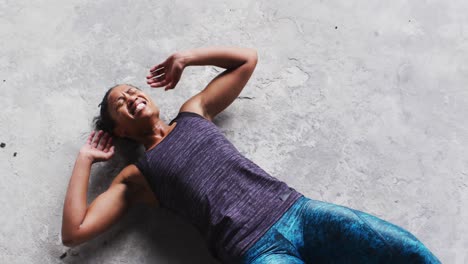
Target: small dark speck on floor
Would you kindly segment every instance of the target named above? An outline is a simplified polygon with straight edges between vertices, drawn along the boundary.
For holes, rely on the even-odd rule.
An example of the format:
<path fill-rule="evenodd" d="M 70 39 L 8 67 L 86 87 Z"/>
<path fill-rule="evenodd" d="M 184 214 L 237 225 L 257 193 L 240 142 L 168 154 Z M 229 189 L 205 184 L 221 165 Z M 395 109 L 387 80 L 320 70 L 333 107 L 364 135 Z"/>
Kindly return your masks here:
<path fill-rule="evenodd" d="M 14 152 L 13 156 L 16 157 L 17 156 L 17 152 Z"/>
<path fill-rule="evenodd" d="M 0 142 L 0 147 L 3 148 L 7 145 L 6 144 L 2 142 L 1 144 Z"/>
<path fill-rule="evenodd" d="M 336 27 L 335 25 L 335 29 L 338 29 L 337 25 Z"/>
<path fill-rule="evenodd" d="M 64 252 L 60 257 L 60 259 L 64 259 L 67 255 L 67 252 Z"/>
<path fill-rule="evenodd" d="M 255 97 L 243 96 L 239 96 L 236 98 L 241 99 L 252 99 Z"/>
<path fill-rule="evenodd" d="M 410 22 L 411 22 L 411 20 L 407 21 Z"/>
<path fill-rule="evenodd" d="M 6 82 L 6 80 L 3 80 L 3 82 Z"/>

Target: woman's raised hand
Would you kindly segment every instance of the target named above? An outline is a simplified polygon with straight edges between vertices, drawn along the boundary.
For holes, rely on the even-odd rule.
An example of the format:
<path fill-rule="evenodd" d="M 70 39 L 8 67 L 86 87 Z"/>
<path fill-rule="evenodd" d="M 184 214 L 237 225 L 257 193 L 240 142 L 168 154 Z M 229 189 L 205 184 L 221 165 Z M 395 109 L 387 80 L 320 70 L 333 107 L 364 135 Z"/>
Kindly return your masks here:
<path fill-rule="evenodd" d="M 176 86 L 180 79 L 183 71 L 185 67 L 184 58 L 183 54 L 175 53 L 167 58 L 165 61 L 155 66 L 150 69 L 150 73 L 147 77 L 147 83 L 153 88 L 157 87 L 161 87 L 165 86 L 165 91 L 172 89 Z"/>
<path fill-rule="evenodd" d="M 94 163 L 95 162 L 106 161 L 112 158 L 114 154 L 114 148 L 112 141 L 112 137 L 108 133 L 104 133 L 101 129 L 99 132 L 93 131 L 91 133 L 87 140 L 86 144 L 80 149 L 80 155 L 83 155 L 88 158 Z"/>

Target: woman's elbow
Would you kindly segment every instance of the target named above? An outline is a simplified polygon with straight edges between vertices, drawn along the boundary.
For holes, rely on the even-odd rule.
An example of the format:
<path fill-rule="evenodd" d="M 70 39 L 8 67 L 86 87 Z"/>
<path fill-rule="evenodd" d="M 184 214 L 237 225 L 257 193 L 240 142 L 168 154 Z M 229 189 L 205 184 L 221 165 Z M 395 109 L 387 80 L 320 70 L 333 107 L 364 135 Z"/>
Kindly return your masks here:
<path fill-rule="evenodd" d="M 252 61 L 252 62 L 255 66 L 258 60 L 258 54 L 256 49 L 250 48 L 249 49 L 249 60 Z"/>
<path fill-rule="evenodd" d="M 77 245 L 73 239 L 66 237 L 62 236 L 62 244 L 67 247 L 73 247 Z"/>
<path fill-rule="evenodd" d="M 76 240 L 68 238 L 66 238 L 62 237 L 62 244 L 67 247 L 74 247 L 83 243 L 85 241 Z"/>
<path fill-rule="evenodd" d="M 80 240 L 77 235 L 69 232 L 62 232 L 61 236 L 62 242 L 63 245 L 69 247 L 73 247 L 78 245 L 84 242 L 81 238 Z"/>
<path fill-rule="evenodd" d="M 245 51 L 246 60 L 243 66 L 247 71 L 249 73 L 249 77 L 255 69 L 257 64 L 258 58 L 257 52 L 255 49 L 249 48 Z"/>

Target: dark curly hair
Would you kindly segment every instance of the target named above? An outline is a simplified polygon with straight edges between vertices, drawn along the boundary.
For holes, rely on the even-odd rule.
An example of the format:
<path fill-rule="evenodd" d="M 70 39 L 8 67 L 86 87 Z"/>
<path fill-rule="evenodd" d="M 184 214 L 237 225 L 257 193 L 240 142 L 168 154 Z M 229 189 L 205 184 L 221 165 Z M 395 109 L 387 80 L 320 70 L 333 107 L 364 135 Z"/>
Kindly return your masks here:
<path fill-rule="evenodd" d="M 112 135 L 114 135 L 113 131 L 115 127 L 115 122 L 110 115 L 109 111 L 108 110 L 108 99 L 110 92 L 116 87 L 120 85 L 115 85 L 107 90 L 101 102 L 98 106 L 99 108 L 100 106 L 100 115 L 96 116 L 93 120 L 94 126 L 96 130 L 102 130 Z"/>

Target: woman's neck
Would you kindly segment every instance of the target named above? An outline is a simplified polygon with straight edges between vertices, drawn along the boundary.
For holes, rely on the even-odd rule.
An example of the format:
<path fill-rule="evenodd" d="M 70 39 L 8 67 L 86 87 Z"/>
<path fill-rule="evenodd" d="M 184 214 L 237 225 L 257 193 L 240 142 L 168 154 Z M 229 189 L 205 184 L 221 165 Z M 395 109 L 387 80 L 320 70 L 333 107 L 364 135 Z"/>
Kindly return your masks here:
<path fill-rule="evenodd" d="M 163 140 L 172 130 L 175 127 L 176 123 L 174 123 L 170 126 L 166 124 L 162 120 L 158 118 L 156 122 L 151 126 L 151 128 L 148 133 L 145 133 L 142 137 L 137 140 L 144 145 L 146 151 L 153 148 Z"/>

